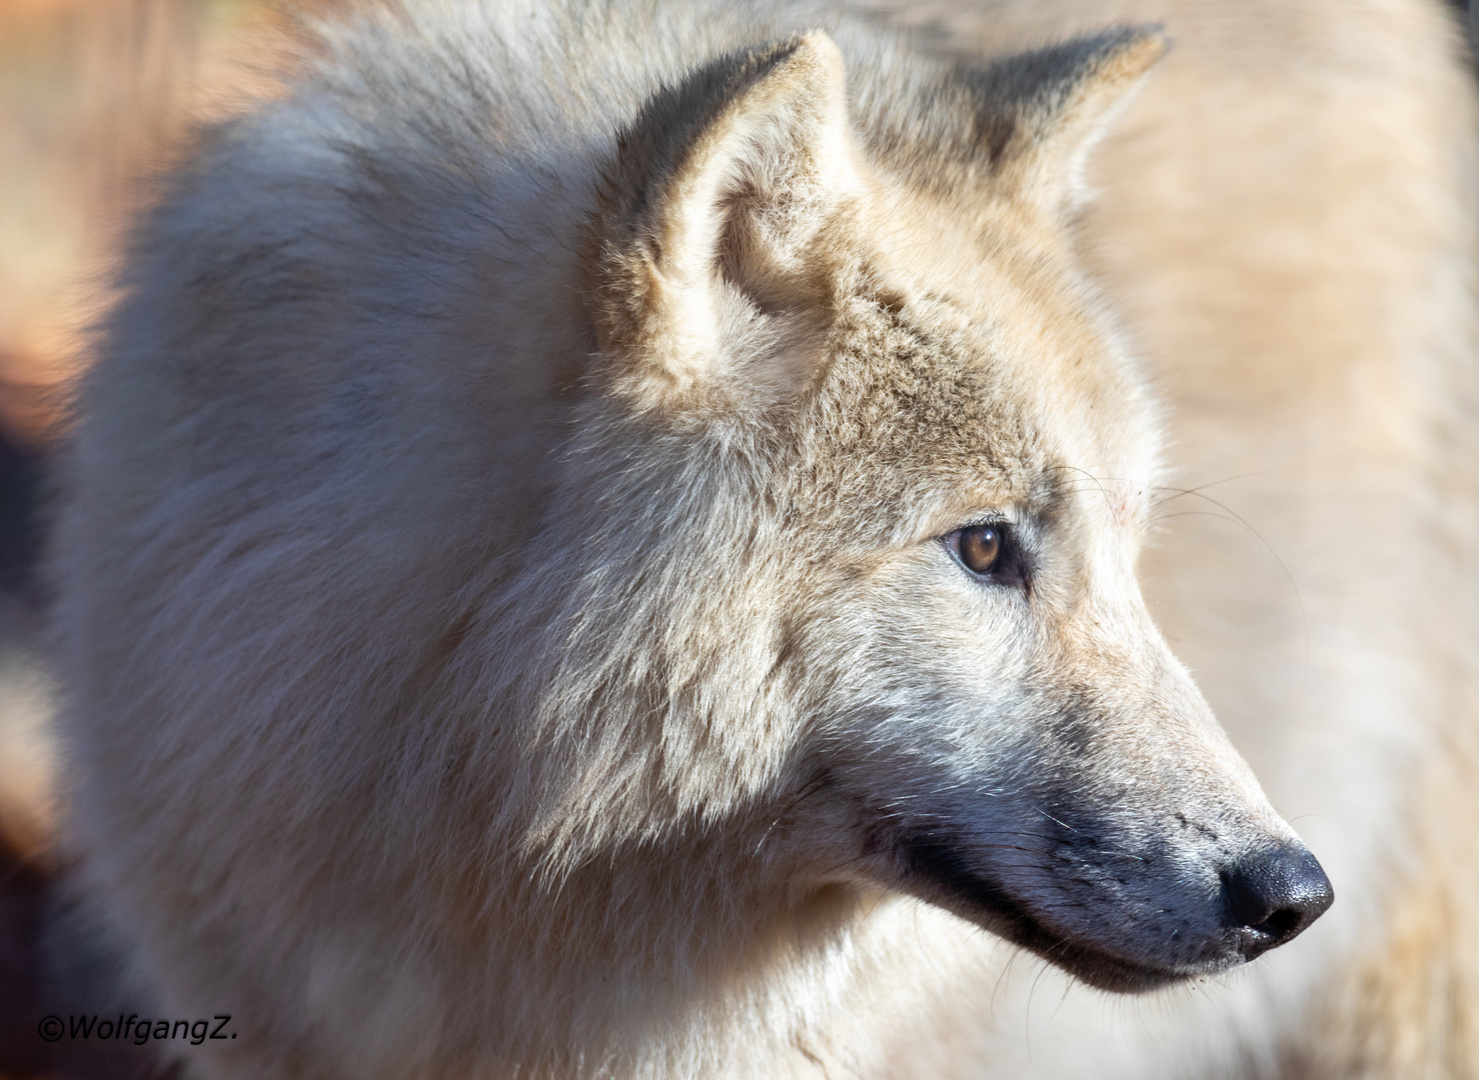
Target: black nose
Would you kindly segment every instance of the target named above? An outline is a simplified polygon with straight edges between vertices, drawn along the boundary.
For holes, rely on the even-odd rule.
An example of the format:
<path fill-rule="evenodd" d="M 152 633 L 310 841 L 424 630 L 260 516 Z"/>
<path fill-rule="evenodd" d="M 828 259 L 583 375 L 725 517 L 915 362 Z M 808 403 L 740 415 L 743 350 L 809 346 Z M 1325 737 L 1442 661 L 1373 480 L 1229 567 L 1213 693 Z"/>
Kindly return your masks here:
<path fill-rule="evenodd" d="M 1223 890 L 1227 925 L 1238 932 L 1245 959 L 1250 959 L 1294 938 L 1330 907 L 1334 898 L 1332 887 L 1322 868 L 1311 852 L 1301 846 L 1289 846 L 1247 857 L 1222 875 Z"/>

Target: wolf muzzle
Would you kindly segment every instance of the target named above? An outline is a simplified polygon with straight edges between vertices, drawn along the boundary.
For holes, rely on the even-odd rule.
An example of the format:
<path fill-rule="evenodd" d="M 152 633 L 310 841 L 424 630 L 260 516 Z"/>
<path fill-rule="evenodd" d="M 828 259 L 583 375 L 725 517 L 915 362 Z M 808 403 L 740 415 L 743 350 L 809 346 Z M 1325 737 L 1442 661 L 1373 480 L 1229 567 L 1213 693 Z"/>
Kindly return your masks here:
<path fill-rule="evenodd" d="M 1197 874 L 1190 866 L 1143 859 L 1144 871 L 1115 877 L 1126 893 L 1112 897 L 1091 879 L 1079 857 L 1054 862 L 1056 873 L 1022 875 L 1024 864 L 1006 865 L 979 857 L 983 849 L 947 832 L 929 828 L 909 830 L 897 839 L 904 889 L 942 906 L 1035 953 L 1098 988 L 1119 992 L 1142 992 L 1239 965 L 1295 938 L 1331 906 L 1335 893 L 1316 857 L 1299 842 L 1275 841 Z"/>

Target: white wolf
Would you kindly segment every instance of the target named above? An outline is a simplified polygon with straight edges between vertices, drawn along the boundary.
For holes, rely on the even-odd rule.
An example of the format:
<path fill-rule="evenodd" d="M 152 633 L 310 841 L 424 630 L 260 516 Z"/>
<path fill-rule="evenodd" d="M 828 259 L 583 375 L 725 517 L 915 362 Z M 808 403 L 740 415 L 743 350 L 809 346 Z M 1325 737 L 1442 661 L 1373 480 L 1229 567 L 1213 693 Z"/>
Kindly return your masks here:
<path fill-rule="evenodd" d="M 1460 836 L 1428 823 L 1459 814 L 1474 661 L 1472 108 L 1444 12 L 1423 2 L 996 6 L 892 30 L 884 19 L 725 4 L 417 3 L 363 12 L 326 28 L 284 97 L 209 135 L 139 234 L 97 365 L 84 384 L 55 552 L 60 656 L 86 879 L 163 1016 L 231 1014 L 234 1035 L 191 1050 L 202 1077 L 546 1077 L 1470 1075 L 1472 993 Z M 1162 417 L 1098 290 L 1104 288 L 1173 397 L 1173 451 L 1188 476 L 1222 480 L 1286 559 L 1304 610 L 1273 560 L 1214 531 L 1168 534 L 1149 567 L 1163 616 L 1289 815 L 1318 840 L 1343 900 L 1312 934 L 1243 975 L 1207 979 L 1301 933 L 1332 901 L 1323 870 L 1272 807 L 1151 620 L 1133 567 L 1168 494 L 1160 470 Z M 1085 154 L 1144 82 L 1097 174 L 1105 199 L 1086 213 Z M 1028 1016 L 1037 978 L 1162 993 L 1152 1009 L 1065 983 Z M 1017 945 L 1053 965 L 1012 975 Z"/>

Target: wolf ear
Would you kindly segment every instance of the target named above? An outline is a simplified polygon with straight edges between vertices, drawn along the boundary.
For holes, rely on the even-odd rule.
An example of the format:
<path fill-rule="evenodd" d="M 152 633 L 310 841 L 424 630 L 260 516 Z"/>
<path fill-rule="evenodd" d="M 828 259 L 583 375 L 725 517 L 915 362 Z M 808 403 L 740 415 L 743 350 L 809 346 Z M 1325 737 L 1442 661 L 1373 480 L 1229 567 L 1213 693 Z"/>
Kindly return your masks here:
<path fill-rule="evenodd" d="M 1037 206 L 1056 217 L 1073 211 L 1088 197 L 1082 170 L 1090 152 L 1147 74 L 1166 53 L 1170 45 L 1158 26 L 1131 26 L 1010 57 L 957 75 L 970 89 L 974 107 L 974 153 L 989 156 L 993 191 Z"/>
<path fill-rule="evenodd" d="M 784 391 L 806 376 L 797 338 L 805 339 L 804 324 L 826 304 L 836 220 L 862 189 L 847 111 L 842 55 L 826 34 L 816 32 L 776 46 L 719 60 L 654 98 L 621 140 L 597 209 L 591 297 L 599 341 L 622 388 L 652 405 L 703 395 Z"/>

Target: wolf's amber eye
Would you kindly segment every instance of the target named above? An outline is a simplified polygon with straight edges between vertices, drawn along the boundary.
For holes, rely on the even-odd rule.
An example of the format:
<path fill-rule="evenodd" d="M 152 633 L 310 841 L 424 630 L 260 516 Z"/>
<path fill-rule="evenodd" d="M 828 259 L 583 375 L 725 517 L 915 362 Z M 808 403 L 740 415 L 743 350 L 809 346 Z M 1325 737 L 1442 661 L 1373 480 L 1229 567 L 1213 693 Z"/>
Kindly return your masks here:
<path fill-rule="evenodd" d="M 955 531 L 947 539 L 950 547 L 963 566 L 974 574 L 983 576 L 991 574 L 1000 569 L 1006 544 L 1003 526 L 992 524 L 982 524 Z"/>

